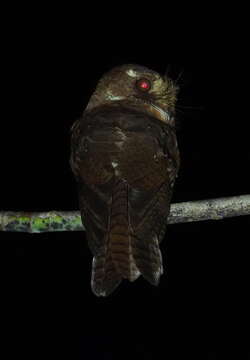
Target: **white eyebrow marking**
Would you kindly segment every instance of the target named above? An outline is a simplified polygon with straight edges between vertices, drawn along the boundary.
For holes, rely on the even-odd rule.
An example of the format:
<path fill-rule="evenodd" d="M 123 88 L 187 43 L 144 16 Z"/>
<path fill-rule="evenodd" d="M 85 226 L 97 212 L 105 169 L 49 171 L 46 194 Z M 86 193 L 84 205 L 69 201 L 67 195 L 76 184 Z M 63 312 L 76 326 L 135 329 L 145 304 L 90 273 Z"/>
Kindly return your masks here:
<path fill-rule="evenodd" d="M 115 96 L 111 94 L 109 94 L 108 97 L 108 99 L 113 101 L 114 100 L 121 100 L 125 98 L 122 96 Z"/>
<path fill-rule="evenodd" d="M 117 100 L 121 100 L 124 99 L 124 96 L 113 95 L 111 91 L 107 91 L 106 95 L 106 99 L 113 101 Z"/>
<path fill-rule="evenodd" d="M 134 70 L 130 69 L 125 72 L 131 77 L 135 77 L 133 78 L 137 77 L 137 74 Z"/>

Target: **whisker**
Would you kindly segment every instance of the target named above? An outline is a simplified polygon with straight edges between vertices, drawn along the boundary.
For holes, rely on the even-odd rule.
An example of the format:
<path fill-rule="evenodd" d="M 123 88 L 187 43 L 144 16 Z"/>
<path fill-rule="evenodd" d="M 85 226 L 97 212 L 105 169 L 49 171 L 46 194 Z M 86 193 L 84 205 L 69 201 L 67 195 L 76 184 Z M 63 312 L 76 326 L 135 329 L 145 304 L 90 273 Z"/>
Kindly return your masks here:
<path fill-rule="evenodd" d="M 168 64 L 164 73 L 163 77 L 166 79 L 169 77 L 170 70 L 171 68 L 171 64 Z"/>
<path fill-rule="evenodd" d="M 180 72 L 177 78 L 176 80 L 175 78 L 175 82 L 177 85 L 184 72 L 184 67 Z"/>

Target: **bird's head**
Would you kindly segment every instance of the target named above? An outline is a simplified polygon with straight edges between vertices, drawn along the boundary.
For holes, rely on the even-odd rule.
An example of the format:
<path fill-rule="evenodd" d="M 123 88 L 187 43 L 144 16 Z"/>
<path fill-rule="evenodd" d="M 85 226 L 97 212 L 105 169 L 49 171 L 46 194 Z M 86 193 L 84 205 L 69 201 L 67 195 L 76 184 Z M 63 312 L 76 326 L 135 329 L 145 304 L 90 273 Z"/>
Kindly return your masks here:
<path fill-rule="evenodd" d="M 171 79 L 166 76 L 162 76 L 156 72 L 140 65 L 131 64 L 127 64 L 114 68 L 105 74 L 103 76 L 98 83 L 96 89 L 91 98 L 86 109 L 88 111 L 100 106 L 114 104 L 124 104 L 138 108 L 139 110 L 150 114 L 162 121 L 170 125 L 174 126 L 174 118 L 176 98 L 178 88 Z"/>

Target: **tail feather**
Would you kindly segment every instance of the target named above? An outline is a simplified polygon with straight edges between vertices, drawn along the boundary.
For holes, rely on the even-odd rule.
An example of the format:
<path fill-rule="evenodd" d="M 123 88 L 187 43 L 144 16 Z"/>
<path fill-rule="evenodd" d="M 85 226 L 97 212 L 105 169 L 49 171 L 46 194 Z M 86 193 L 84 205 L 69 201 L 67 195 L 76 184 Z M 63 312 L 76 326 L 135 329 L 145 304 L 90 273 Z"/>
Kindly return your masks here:
<path fill-rule="evenodd" d="M 151 239 L 151 241 L 149 242 L 142 238 L 135 237 L 133 243 L 133 257 L 135 261 L 136 265 L 143 277 L 153 285 L 157 286 L 159 283 L 160 277 L 163 273 L 162 260 L 161 252 L 159 246 L 158 238 L 156 236 Z"/>
<path fill-rule="evenodd" d="M 106 296 L 113 292 L 123 279 L 127 279 L 131 282 L 135 280 L 141 275 L 153 285 L 158 285 L 160 276 L 162 273 L 162 261 L 158 238 L 159 237 L 151 235 L 149 240 L 148 236 L 144 238 L 140 235 L 140 239 L 134 232 L 130 223 L 128 189 L 128 185 L 125 181 L 119 180 L 114 187 L 110 208 L 110 218 L 108 229 L 103 246 L 99 250 L 98 254 L 94 257 L 92 267 L 92 278 L 91 283 L 93 292 L 98 296 Z"/>
<path fill-rule="evenodd" d="M 110 250 L 106 249 L 105 250 L 106 246 L 104 246 L 98 255 L 93 258 L 91 283 L 92 291 L 98 296 L 107 296 L 114 291 L 117 286 L 119 285 L 122 279 L 120 275 L 117 272 L 114 264 L 112 259 Z"/>
<path fill-rule="evenodd" d="M 132 242 L 131 229 L 129 215 L 128 190 L 128 185 L 126 181 L 121 180 L 116 183 L 113 194 L 110 216 L 110 233 L 109 235 L 111 252 L 113 261 L 116 267 L 117 272 L 121 275 L 121 277 L 130 280 L 128 281 L 133 281 L 139 277 L 140 273 L 134 261 L 132 253 Z"/>

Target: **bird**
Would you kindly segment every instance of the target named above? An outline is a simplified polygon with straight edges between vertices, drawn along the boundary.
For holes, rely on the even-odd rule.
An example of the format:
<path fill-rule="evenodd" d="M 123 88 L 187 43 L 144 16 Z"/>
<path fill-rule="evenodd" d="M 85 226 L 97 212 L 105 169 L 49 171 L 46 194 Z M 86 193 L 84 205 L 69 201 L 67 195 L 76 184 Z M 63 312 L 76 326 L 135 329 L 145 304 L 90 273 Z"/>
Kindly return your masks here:
<path fill-rule="evenodd" d="M 91 280 L 92 291 L 97 296 L 109 296 L 123 280 L 135 281 L 140 275 L 150 283 L 157 286 L 163 271 L 162 254 L 159 246 L 165 234 L 174 185 L 180 165 L 180 158 L 176 134 L 175 115 L 178 87 L 172 79 L 144 66 L 136 64 L 123 64 L 108 70 L 100 79 L 81 117 L 74 122 L 71 128 L 71 142 L 70 165 L 77 183 L 81 219 L 85 226 L 88 245 L 93 256 Z"/>

